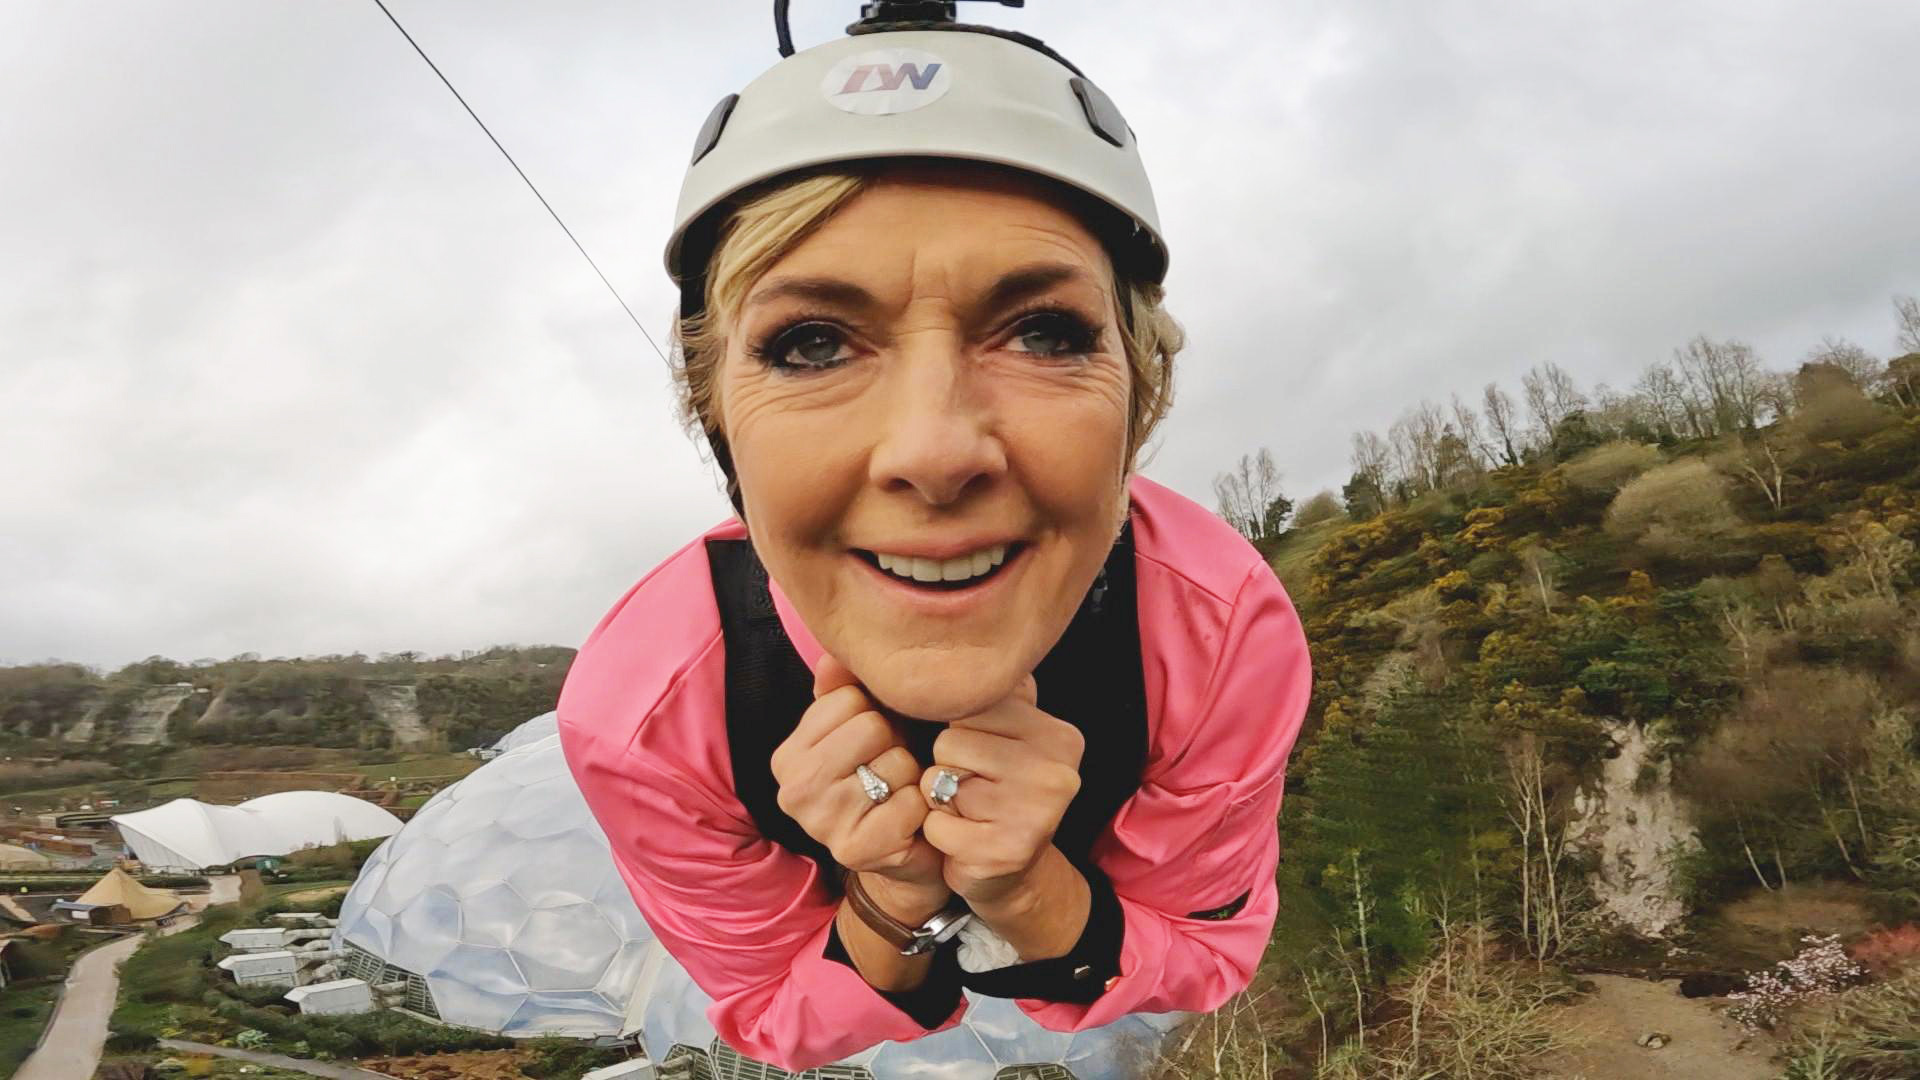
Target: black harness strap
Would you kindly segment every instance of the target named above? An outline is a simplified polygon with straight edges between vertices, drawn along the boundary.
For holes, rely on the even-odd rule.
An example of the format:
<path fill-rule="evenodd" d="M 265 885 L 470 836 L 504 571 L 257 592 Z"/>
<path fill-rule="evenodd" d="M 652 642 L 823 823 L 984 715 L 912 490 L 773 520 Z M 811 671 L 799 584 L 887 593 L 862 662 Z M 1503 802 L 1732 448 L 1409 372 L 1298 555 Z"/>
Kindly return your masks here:
<path fill-rule="evenodd" d="M 1080 788 L 1057 829 L 1054 844 L 1073 861 L 1086 865 L 1093 845 L 1120 807 L 1138 790 L 1147 752 L 1147 713 L 1138 621 L 1131 528 L 1122 531 L 1098 580 L 1063 635 L 1035 671 L 1040 709 L 1079 728 L 1085 739 Z M 812 701 L 812 675 L 783 629 L 769 591 L 767 573 L 747 540 L 709 540 L 706 547 L 724 635 L 727 731 L 736 795 L 766 838 L 823 866 L 828 880 L 838 880 L 831 854 L 779 807 L 770 754 L 789 736 Z M 910 721 L 905 735 L 921 762 L 931 762 L 931 743 L 943 725 Z"/>

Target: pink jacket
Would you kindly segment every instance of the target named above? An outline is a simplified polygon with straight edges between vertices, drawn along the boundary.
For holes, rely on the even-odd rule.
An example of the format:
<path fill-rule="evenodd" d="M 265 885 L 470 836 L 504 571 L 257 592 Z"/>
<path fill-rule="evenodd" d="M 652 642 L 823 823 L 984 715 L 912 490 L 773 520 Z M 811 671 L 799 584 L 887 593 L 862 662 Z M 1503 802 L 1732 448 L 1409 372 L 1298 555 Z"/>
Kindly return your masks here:
<path fill-rule="evenodd" d="M 667 949 L 714 1000 L 708 1017 L 721 1037 L 743 1054 L 795 1070 L 837 1060 L 885 1040 L 911 1040 L 927 1032 L 844 965 L 824 956 L 836 904 L 813 862 L 763 839 L 734 793 L 724 718 L 723 640 L 703 540 L 745 535 L 730 521 L 673 555 L 628 592 L 596 628 L 574 662 L 559 704 L 560 734 L 567 759 L 642 913 Z M 1296 613 L 1274 575 L 1255 551 L 1210 511 L 1156 484 L 1136 477 L 1131 488 L 1139 621 L 1148 709 L 1148 754 L 1141 785 L 1094 847 L 1093 859 L 1110 878 L 1125 915 L 1120 978 L 1092 1005 L 1023 1000 L 1017 1004 L 1044 1027 L 1065 1031 L 1100 1026 L 1131 1012 L 1211 1011 L 1249 983 L 1276 918 L 1277 817 L 1286 761 L 1306 709 L 1310 686 L 1308 651 Z M 809 666 L 822 651 L 776 586 L 773 595 L 785 629 Z M 1223 907 L 1250 890 L 1250 900 L 1234 917 L 1209 922 L 1182 914 Z"/>

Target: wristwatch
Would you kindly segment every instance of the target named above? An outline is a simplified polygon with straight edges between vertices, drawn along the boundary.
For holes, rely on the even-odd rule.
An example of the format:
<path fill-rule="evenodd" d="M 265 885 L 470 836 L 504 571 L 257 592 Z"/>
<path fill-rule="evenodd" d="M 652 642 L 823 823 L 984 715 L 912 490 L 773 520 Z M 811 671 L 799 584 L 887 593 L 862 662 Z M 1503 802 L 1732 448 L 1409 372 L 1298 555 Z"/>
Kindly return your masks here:
<path fill-rule="evenodd" d="M 913 927 L 894 918 L 879 906 L 863 888 L 856 872 L 843 872 L 844 892 L 854 913 L 871 929 L 904 956 L 916 956 L 929 952 L 951 939 L 973 918 L 972 913 L 957 896 L 951 899 L 947 907 L 935 914 L 919 927 Z"/>

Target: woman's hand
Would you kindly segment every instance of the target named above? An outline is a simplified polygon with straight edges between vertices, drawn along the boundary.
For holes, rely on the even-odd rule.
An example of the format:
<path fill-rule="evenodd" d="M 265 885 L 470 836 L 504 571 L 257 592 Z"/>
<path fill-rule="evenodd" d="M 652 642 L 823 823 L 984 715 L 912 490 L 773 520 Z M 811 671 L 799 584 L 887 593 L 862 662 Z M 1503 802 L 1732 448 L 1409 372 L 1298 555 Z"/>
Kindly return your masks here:
<path fill-rule="evenodd" d="M 1037 709 L 1036 683 L 1029 675 L 1012 695 L 987 712 L 955 722 L 937 737 L 933 749 L 935 765 L 920 776 L 920 794 L 931 803 L 938 774 L 949 769 L 963 778 L 950 803 L 928 814 L 922 827 L 928 843 L 945 855 L 945 882 L 981 914 L 1024 892 L 1040 867 L 1055 869 L 1045 857 L 1053 853 L 1052 837 L 1080 785 L 1078 769 L 1085 743 L 1078 729 Z"/>
<path fill-rule="evenodd" d="M 815 699 L 792 734 L 772 753 L 771 769 L 778 786 L 778 804 L 843 867 L 861 874 L 875 900 L 900 920 L 916 924 L 942 908 L 951 894 L 941 875 L 941 856 L 919 833 L 928 810 L 918 787 L 921 767 L 888 721 L 875 707 L 845 665 L 824 655 L 815 673 Z M 893 789 L 886 801 L 877 804 L 866 795 L 855 770 L 865 764 Z"/>

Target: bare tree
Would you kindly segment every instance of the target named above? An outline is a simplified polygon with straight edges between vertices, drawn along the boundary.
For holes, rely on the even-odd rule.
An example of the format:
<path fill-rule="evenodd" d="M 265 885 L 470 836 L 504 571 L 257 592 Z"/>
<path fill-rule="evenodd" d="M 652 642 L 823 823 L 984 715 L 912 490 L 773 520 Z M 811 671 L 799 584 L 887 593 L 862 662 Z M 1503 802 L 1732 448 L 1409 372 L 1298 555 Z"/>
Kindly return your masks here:
<path fill-rule="evenodd" d="M 1413 489 L 1431 493 L 1447 483 L 1442 466 L 1442 442 L 1448 433 L 1446 414 L 1431 402 L 1421 402 L 1405 412 L 1386 433 L 1402 466 L 1402 478 L 1413 481 Z"/>
<path fill-rule="evenodd" d="M 1368 481 L 1379 491 L 1385 494 L 1389 489 L 1392 451 L 1387 442 L 1374 432 L 1366 431 L 1353 434 L 1351 443 L 1350 460 L 1355 475 Z"/>
<path fill-rule="evenodd" d="M 1527 731 L 1506 748 L 1509 784 L 1502 797 L 1509 819 L 1522 840 L 1520 935 L 1537 962 L 1543 962 L 1559 952 L 1566 939 L 1566 897 L 1561 879 L 1569 847 L 1569 831 L 1564 814 L 1555 815 L 1548 791 L 1546 758 L 1538 736 Z"/>
<path fill-rule="evenodd" d="M 1636 385 L 1636 390 L 1657 431 L 1665 435 L 1699 437 L 1706 433 L 1700 429 L 1700 418 L 1692 407 L 1686 385 L 1669 363 L 1658 362 L 1646 368 Z"/>
<path fill-rule="evenodd" d="M 1920 352 L 1920 299 L 1909 295 L 1893 297 L 1898 328 L 1894 347 L 1904 356 Z"/>
<path fill-rule="evenodd" d="M 1739 437 L 1719 461 L 1724 467 L 1750 481 L 1761 491 L 1776 512 L 1784 507 L 1784 482 L 1788 478 L 1789 454 L 1777 436 L 1757 434 Z"/>
<path fill-rule="evenodd" d="M 1553 552 L 1537 542 L 1530 542 L 1521 547 L 1519 553 L 1522 564 L 1528 575 L 1532 577 L 1545 613 L 1551 614 L 1553 601 L 1559 595 L 1555 585 L 1558 567 L 1562 560 Z"/>
<path fill-rule="evenodd" d="M 1292 506 L 1281 490 L 1281 475 L 1269 450 L 1263 447 L 1255 455 L 1242 455 L 1234 471 L 1216 475 L 1214 485 L 1221 517 L 1250 540 L 1269 538 L 1279 533 Z"/>
<path fill-rule="evenodd" d="M 1821 344 L 1809 352 L 1803 363 L 1811 365 L 1820 364 L 1830 365 L 1845 374 L 1857 390 L 1870 394 L 1874 392 L 1884 373 L 1884 365 L 1860 346 L 1846 339 L 1828 336 L 1823 338 Z"/>
<path fill-rule="evenodd" d="M 1487 467 L 1497 467 L 1500 463 L 1497 450 L 1482 434 L 1478 414 L 1455 393 L 1450 402 L 1453 426 L 1457 435 L 1473 454 L 1484 459 Z"/>
<path fill-rule="evenodd" d="M 1588 413 L 1589 419 L 1597 432 L 1608 438 L 1622 437 L 1636 422 L 1646 423 L 1645 410 L 1638 395 L 1616 391 L 1606 384 L 1602 383 L 1595 386 L 1591 395 L 1592 403 Z"/>
<path fill-rule="evenodd" d="M 1529 412 L 1544 441 L 1551 444 L 1557 427 L 1572 413 L 1584 409 L 1588 403 L 1569 374 L 1550 361 L 1529 370 L 1522 378 L 1523 390 Z"/>
<path fill-rule="evenodd" d="M 1701 334 L 1675 353 L 1676 366 L 1687 385 L 1696 408 L 1711 417 L 1710 429 L 1700 434 L 1715 434 L 1756 430 L 1762 417 L 1766 373 L 1750 347 L 1734 340 L 1716 342 Z"/>
<path fill-rule="evenodd" d="M 1920 406 L 1920 353 L 1911 353 L 1888 361 L 1887 367 L 1886 384 L 1898 403 L 1910 408 Z"/>
<path fill-rule="evenodd" d="M 1483 408 L 1492 435 L 1499 440 L 1506 465 L 1519 465 L 1519 458 L 1516 448 L 1517 425 L 1514 400 L 1494 383 L 1488 383 L 1483 391 Z"/>

